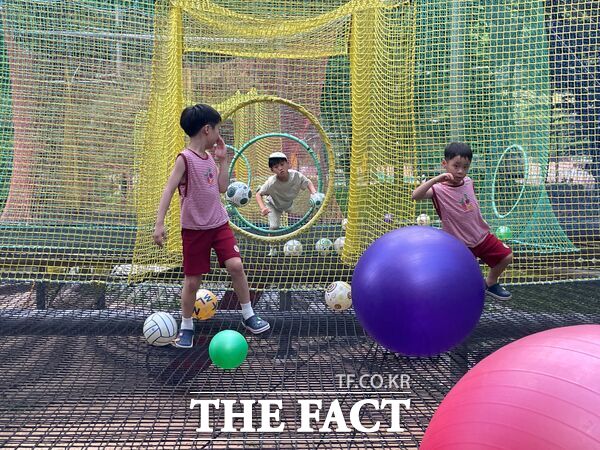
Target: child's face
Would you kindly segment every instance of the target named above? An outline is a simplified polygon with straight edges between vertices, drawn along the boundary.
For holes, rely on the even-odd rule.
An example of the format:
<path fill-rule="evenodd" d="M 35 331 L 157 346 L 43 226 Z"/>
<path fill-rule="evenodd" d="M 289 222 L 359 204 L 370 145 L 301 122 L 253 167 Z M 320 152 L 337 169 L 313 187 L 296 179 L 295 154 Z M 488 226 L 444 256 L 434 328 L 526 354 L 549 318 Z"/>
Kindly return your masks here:
<path fill-rule="evenodd" d="M 445 168 L 447 172 L 453 175 L 454 180 L 452 184 L 458 185 L 462 183 L 463 179 L 468 173 L 470 167 L 471 161 L 467 158 L 459 156 L 455 156 L 455 157 L 449 160 L 444 159 L 442 162 L 443 167 Z"/>
<path fill-rule="evenodd" d="M 271 167 L 271 171 L 280 179 L 287 179 L 289 167 L 289 162 L 287 161 L 280 161 Z"/>

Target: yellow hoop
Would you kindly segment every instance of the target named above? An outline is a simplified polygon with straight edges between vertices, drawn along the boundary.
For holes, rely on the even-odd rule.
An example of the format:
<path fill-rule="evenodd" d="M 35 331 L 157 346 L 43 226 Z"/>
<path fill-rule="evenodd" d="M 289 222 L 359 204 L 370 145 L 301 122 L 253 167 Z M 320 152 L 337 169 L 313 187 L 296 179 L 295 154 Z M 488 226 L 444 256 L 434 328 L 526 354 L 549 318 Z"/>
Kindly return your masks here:
<path fill-rule="evenodd" d="M 242 108 L 255 103 L 264 102 L 279 103 L 287 106 L 295 110 L 305 116 L 313 125 L 317 130 L 324 144 L 328 158 L 328 178 L 327 187 L 324 200 L 322 204 L 316 211 L 312 218 L 305 224 L 296 230 L 286 234 L 275 236 L 260 236 L 245 230 L 230 222 L 231 227 L 236 231 L 247 237 L 260 241 L 267 242 L 279 242 L 290 239 L 300 234 L 311 227 L 317 221 L 327 205 L 333 193 L 334 181 L 333 173 L 335 169 L 334 154 L 331 142 L 317 118 L 305 108 L 291 101 L 275 96 L 264 95 L 260 96 L 253 96 L 237 104 L 231 108 L 221 112 L 223 122 L 230 117 L 237 111 Z"/>

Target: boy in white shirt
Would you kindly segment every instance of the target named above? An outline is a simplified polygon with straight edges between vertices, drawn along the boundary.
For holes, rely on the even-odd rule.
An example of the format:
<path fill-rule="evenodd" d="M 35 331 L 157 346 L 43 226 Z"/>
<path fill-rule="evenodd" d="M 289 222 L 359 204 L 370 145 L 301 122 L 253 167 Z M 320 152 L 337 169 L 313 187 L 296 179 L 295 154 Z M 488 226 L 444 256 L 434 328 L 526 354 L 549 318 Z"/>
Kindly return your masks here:
<path fill-rule="evenodd" d="M 322 193 L 318 193 L 312 182 L 303 174 L 295 170 L 291 169 L 286 155 L 281 152 L 274 152 L 269 157 L 268 163 L 270 170 L 275 174 L 268 178 L 266 182 L 260 187 L 255 196 L 257 202 L 264 217 L 268 215 L 269 223 L 269 228 L 272 230 L 279 229 L 282 214 L 290 210 L 296 197 L 297 197 L 301 190 L 308 189 L 311 194 L 311 204 L 318 204 L 322 203 L 324 195 Z M 271 248 L 270 256 L 275 254 L 275 250 Z M 263 195 L 267 198 L 263 202 Z"/>

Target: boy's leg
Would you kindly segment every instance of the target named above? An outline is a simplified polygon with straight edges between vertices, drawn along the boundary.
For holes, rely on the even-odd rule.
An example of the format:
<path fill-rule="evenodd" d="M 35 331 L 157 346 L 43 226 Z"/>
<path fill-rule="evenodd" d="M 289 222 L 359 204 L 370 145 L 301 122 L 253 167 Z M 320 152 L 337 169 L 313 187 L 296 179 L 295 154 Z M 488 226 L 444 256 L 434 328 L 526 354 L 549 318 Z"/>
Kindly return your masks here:
<path fill-rule="evenodd" d="M 242 322 L 244 326 L 255 334 L 263 332 L 270 328 L 269 324 L 255 315 L 250 302 L 249 286 L 235 237 L 229 225 L 225 224 L 224 226 L 220 227 L 215 236 L 213 243 L 214 248 L 221 266 L 226 268 L 232 279 L 232 285 L 241 305 L 243 318 Z"/>
<path fill-rule="evenodd" d="M 181 297 L 182 313 L 182 320 L 178 336 L 175 340 L 174 345 L 183 348 L 189 348 L 193 346 L 193 322 L 192 315 L 196 297 L 196 293 L 200 285 L 202 278 L 202 274 L 208 273 L 210 266 L 210 253 L 211 249 L 210 244 L 212 237 L 212 230 L 184 230 L 182 232 L 183 260 L 183 267 L 185 275 Z"/>
<path fill-rule="evenodd" d="M 276 230 L 280 228 L 280 225 L 282 212 L 278 210 L 274 207 L 272 203 L 267 202 L 267 206 L 269 207 L 270 211 L 268 215 L 269 225 L 270 230 Z M 278 254 L 278 250 L 276 246 L 270 244 L 269 256 L 275 256 Z"/>
<path fill-rule="evenodd" d="M 191 348 L 193 345 L 193 341 L 194 331 L 192 314 L 196 298 L 196 293 L 200 286 L 202 275 L 185 275 L 181 298 L 182 320 L 179 333 L 174 342 L 174 346 L 182 348 Z"/>
<path fill-rule="evenodd" d="M 181 296 L 182 312 L 182 318 L 191 318 L 193 313 L 193 309 L 195 304 L 196 298 L 196 294 L 200 286 L 202 278 L 202 275 L 191 276 L 185 275 L 184 282 Z"/>
<path fill-rule="evenodd" d="M 250 302 L 250 296 L 248 283 L 241 259 L 238 256 L 225 261 L 225 266 L 231 277 L 234 291 L 242 304 Z"/>
<path fill-rule="evenodd" d="M 499 284 L 498 279 L 513 259 L 512 252 L 509 246 L 504 243 L 492 234 L 488 234 L 482 242 L 471 250 L 475 256 L 479 258 L 491 268 L 485 281 L 486 285 L 486 295 L 499 300 L 511 300 L 512 294 L 501 285 Z"/>
<path fill-rule="evenodd" d="M 498 283 L 499 278 L 506 268 L 512 263 L 513 259 L 512 253 L 503 259 L 495 266 L 491 268 L 486 279 L 486 286 L 492 286 Z"/>
<path fill-rule="evenodd" d="M 270 211 L 268 215 L 269 227 L 272 231 L 280 228 L 280 220 L 282 212 L 276 208 L 270 200 L 266 198 L 265 204 L 269 209 Z"/>
<path fill-rule="evenodd" d="M 514 256 L 511 253 L 504 257 L 501 261 L 491 268 L 486 279 L 486 295 L 497 300 L 510 300 L 513 294 L 498 282 L 500 276 L 512 261 Z"/>
<path fill-rule="evenodd" d="M 238 257 L 227 259 L 224 264 L 232 279 L 232 284 L 235 292 L 240 302 L 243 318 L 242 323 L 246 329 L 256 334 L 266 331 L 270 328 L 269 323 L 259 318 L 254 312 L 250 300 L 249 288 L 246 276 L 241 259 Z"/>

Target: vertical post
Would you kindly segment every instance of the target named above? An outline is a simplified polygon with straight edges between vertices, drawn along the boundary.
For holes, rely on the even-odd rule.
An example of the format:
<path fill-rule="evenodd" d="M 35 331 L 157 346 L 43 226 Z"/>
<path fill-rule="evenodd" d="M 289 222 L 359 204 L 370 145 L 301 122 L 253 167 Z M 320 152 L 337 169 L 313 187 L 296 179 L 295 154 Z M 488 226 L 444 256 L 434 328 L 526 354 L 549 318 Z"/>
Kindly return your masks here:
<path fill-rule="evenodd" d="M 451 141 L 460 141 L 465 140 L 464 117 L 465 113 L 464 94 L 464 67 L 465 49 L 464 10 L 465 6 L 462 6 L 461 0 L 452 0 L 451 11 L 451 55 L 449 81 L 450 135 Z"/>
<path fill-rule="evenodd" d="M 98 295 L 96 299 L 96 309 L 105 309 L 106 307 L 106 287 L 107 287 L 106 283 L 100 283 L 97 286 L 99 290 Z"/>
<path fill-rule="evenodd" d="M 183 88 L 183 36 L 182 7 L 174 5 L 169 8 L 168 25 L 168 39 L 164 49 L 166 58 L 162 59 L 165 66 L 166 86 L 169 90 L 162 99 L 167 100 L 156 113 L 164 114 L 165 120 L 164 136 L 162 141 L 168 145 L 164 150 L 169 170 L 173 165 L 177 155 L 184 146 L 184 137 L 180 129 L 179 120 L 184 103 Z M 171 251 L 175 252 L 179 251 L 179 226 L 167 226 L 168 233 L 167 248 Z M 178 201 L 173 201 L 167 216 L 167 223 L 178 224 L 180 211 Z M 168 176 L 168 169 L 164 176 Z"/>
<path fill-rule="evenodd" d="M 368 209 L 367 203 L 373 200 L 364 194 L 369 191 L 369 158 L 373 145 L 373 103 L 376 27 L 378 10 L 375 8 L 353 14 L 351 25 L 349 49 L 351 89 L 351 102 L 352 136 L 350 166 L 350 176 L 348 202 L 348 223 L 346 231 L 346 239 L 341 261 L 348 263 L 355 262 L 365 249 L 364 235 L 365 231 L 364 221 L 369 219 L 368 215 L 363 213 Z"/>
<path fill-rule="evenodd" d="M 46 288 L 47 284 L 44 280 L 39 282 L 35 282 L 36 298 L 36 308 L 40 310 L 42 310 L 46 309 Z"/>
<path fill-rule="evenodd" d="M 279 311 L 290 311 L 291 309 L 291 295 L 290 291 L 284 290 L 286 291 L 280 291 L 279 294 L 279 298 L 280 302 Z"/>
<path fill-rule="evenodd" d="M 184 104 L 191 104 L 193 97 L 192 93 L 193 89 L 192 75 L 192 71 L 191 67 L 187 67 L 182 70 L 184 92 L 183 93 Z"/>
<path fill-rule="evenodd" d="M 183 104 L 183 82 L 182 78 L 183 50 L 182 2 L 177 1 L 165 2 L 155 2 L 156 11 L 154 19 L 155 25 L 152 80 L 148 111 L 145 120 L 143 144 L 136 156 L 137 172 L 137 180 L 134 184 L 137 225 L 136 241 L 133 254 L 132 263 L 139 265 L 155 264 L 160 260 L 166 264 L 165 258 L 176 255 L 179 262 L 181 240 L 177 235 L 179 228 L 179 203 L 173 200 L 165 221 L 168 234 L 166 253 L 158 254 L 148 230 L 153 228 L 156 217 L 156 209 L 170 173 L 175 163 L 176 156 L 184 146 L 184 135 L 178 123 Z M 131 282 L 142 274 L 131 271 L 128 280 Z"/>

